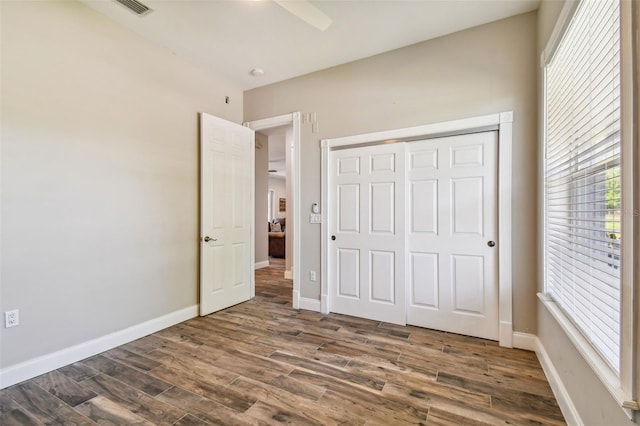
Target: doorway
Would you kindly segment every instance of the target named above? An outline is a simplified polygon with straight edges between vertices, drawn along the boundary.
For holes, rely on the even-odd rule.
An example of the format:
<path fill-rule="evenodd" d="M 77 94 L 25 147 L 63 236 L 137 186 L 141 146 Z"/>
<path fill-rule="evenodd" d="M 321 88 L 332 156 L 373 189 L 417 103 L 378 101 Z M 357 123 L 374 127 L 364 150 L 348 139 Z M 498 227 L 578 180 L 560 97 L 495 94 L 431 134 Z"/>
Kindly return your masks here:
<path fill-rule="evenodd" d="M 265 203 L 264 209 L 265 213 L 267 205 L 271 205 L 274 219 L 284 218 L 285 230 L 284 240 L 285 248 L 285 257 L 284 278 L 293 280 L 292 297 L 292 305 L 294 309 L 299 309 L 300 293 L 300 273 L 299 269 L 300 249 L 299 239 L 300 231 L 299 215 L 300 209 L 299 204 L 300 148 L 300 113 L 296 112 L 279 116 L 244 123 L 245 126 L 266 137 L 262 139 L 263 146 L 268 143 L 270 136 L 276 136 L 272 139 L 278 139 L 279 134 L 284 136 L 284 170 L 277 170 L 278 166 L 274 166 L 274 175 L 280 175 L 276 179 L 286 182 L 284 197 L 278 196 L 275 187 L 273 194 L 267 191 L 263 194 L 257 194 L 257 201 Z M 268 239 L 266 223 L 261 234 L 256 233 L 256 239 Z M 256 232 L 262 225 L 263 217 L 256 219 Z M 256 262 L 256 267 L 261 266 L 260 262 Z M 282 157 L 279 162 L 281 166 Z"/>
<path fill-rule="evenodd" d="M 291 155 L 286 148 L 290 143 L 292 126 L 288 125 L 260 131 L 267 137 L 268 158 L 267 171 L 268 203 L 267 207 L 268 231 L 267 251 L 269 264 L 282 263 L 284 270 L 284 278 L 292 280 L 292 264 L 291 260 L 292 250 L 291 232 L 287 233 L 287 225 L 292 223 L 290 216 L 291 206 L 286 203 L 291 200 L 291 174 L 290 170 L 291 160 Z M 256 173 L 258 172 L 259 166 L 256 162 Z M 256 184 L 260 180 L 256 174 Z M 256 206 L 256 215 L 258 212 L 258 206 Z"/>

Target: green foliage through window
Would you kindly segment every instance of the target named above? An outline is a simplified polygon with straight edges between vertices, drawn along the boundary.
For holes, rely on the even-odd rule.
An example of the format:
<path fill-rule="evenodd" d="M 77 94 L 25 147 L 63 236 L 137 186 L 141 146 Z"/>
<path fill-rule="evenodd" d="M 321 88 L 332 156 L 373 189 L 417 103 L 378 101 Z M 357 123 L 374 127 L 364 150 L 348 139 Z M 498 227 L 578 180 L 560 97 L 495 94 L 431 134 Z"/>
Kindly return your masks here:
<path fill-rule="evenodd" d="M 607 170 L 606 175 L 607 180 L 606 183 L 606 208 L 609 210 L 620 210 L 620 167 L 614 167 Z"/>

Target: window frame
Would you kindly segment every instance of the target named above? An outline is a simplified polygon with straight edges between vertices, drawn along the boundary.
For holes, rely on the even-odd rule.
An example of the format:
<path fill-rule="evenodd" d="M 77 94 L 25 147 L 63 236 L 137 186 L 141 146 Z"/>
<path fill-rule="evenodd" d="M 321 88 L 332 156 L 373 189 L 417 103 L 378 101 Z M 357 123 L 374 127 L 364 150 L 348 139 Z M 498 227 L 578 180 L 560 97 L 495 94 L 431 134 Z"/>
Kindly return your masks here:
<path fill-rule="evenodd" d="M 639 346 L 637 316 L 640 311 L 639 290 L 637 284 L 640 274 L 636 265 L 640 251 L 638 231 L 639 227 L 640 183 L 638 170 L 640 150 L 635 142 L 638 137 L 638 80 L 637 48 L 634 44 L 634 33 L 638 33 L 639 7 L 629 0 L 620 0 L 620 42 L 621 68 L 620 72 L 621 108 L 620 128 L 621 138 L 621 195 L 622 203 L 621 226 L 622 242 L 621 246 L 620 313 L 620 373 L 615 372 L 551 297 L 545 293 L 539 293 L 538 297 L 566 333 L 570 340 L 630 419 L 634 419 L 634 413 L 640 409 L 637 401 L 638 391 L 637 375 Z M 566 1 L 547 44 L 541 55 L 542 89 L 542 141 L 546 151 L 547 141 L 547 86 L 546 65 L 551 61 L 581 2 L 588 0 Z M 540 187 L 544 222 L 541 230 L 542 252 L 542 262 L 545 269 L 544 253 L 546 249 L 546 161 L 544 156 L 541 160 L 542 171 Z M 546 282 L 543 274 L 543 286 L 546 293 Z"/>

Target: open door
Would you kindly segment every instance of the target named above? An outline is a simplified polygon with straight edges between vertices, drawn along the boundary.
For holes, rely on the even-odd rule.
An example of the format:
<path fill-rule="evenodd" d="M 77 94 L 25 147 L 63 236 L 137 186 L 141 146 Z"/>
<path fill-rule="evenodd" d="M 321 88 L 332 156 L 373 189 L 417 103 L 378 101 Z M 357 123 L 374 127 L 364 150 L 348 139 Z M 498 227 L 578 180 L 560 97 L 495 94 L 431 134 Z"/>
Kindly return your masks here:
<path fill-rule="evenodd" d="M 248 128 L 202 112 L 200 121 L 201 171 L 201 218 L 200 307 L 200 315 L 206 315 L 250 299 L 254 292 L 254 239 L 253 234 L 254 210 L 254 131 Z"/>

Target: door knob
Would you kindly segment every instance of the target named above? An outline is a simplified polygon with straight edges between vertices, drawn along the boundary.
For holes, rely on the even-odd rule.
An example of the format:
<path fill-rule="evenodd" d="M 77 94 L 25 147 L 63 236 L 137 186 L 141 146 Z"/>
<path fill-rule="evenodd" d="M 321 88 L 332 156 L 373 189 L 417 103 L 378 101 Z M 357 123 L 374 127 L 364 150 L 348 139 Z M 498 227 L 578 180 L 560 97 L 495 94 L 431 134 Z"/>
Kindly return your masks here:
<path fill-rule="evenodd" d="M 489 247 L 493 247 L 497 244 L 493 241 L 488 241 L 487 244 Z"/>
<path fill-rule="evenodd" d="M 331 240 L 336 240 L 336 236 L 334 235 L 332 235 L 331 238 Z"/>
<path fill-rule="evenodd" d="M 217 239 L 215 238 L 210 238 L 209 236 L 205 236 L 204 238 L 204 242 L 217 241 Z"/>

